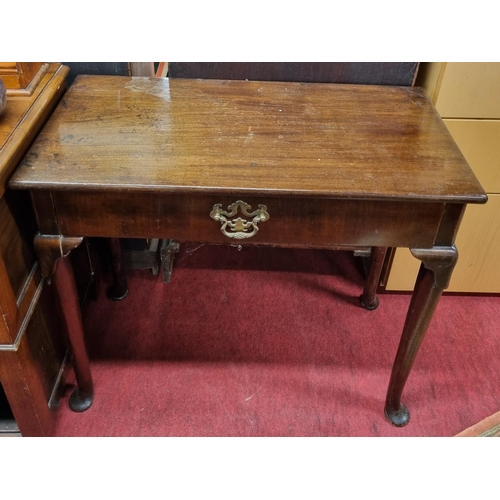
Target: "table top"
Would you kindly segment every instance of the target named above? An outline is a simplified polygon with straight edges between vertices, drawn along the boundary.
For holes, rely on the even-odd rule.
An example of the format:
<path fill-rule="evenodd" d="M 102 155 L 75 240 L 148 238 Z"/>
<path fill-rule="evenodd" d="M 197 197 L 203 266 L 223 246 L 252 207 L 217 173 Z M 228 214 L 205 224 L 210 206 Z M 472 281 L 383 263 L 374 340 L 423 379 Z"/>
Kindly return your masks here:
<path fill-rule="evenodd" d="M 334 198 L 414 200 L 468 203 L 486 202 L 486 195 L 424 91 L 420 88 L 278 82 L 172 79 L 84 75 L 76 79 L 12 178 L 9 186 L 20 189 L 138 191 L 280 196 L 309 196 Z"/>

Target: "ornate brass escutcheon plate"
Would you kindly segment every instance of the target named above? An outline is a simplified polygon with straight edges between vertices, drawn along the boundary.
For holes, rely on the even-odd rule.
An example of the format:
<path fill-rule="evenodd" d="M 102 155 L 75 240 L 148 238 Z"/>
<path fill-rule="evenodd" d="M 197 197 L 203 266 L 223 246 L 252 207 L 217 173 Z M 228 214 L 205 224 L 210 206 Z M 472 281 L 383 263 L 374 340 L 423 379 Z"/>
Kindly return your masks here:
<path fill-rule="evenodd" d="M 244 239 L 253 237 L 259 230 L 258 226 L 259 222 L 267 221 L 270 217 L 268 213 L 265 205 L 259 204 L 257 210 L 250 212 L 251 206 L 240 200 L 228 206 L 228 211 L 222 210 L 222 204 L 215 204 L 210 214 L 211 218 L 221 223 L 221 232 L 226 236 L 233 239 Z M 238 211 L 239 207 L 243 215 L 252 218 L 251 222 L 240 217 L 230 221 L 226 218 L 235 216 Z"/>

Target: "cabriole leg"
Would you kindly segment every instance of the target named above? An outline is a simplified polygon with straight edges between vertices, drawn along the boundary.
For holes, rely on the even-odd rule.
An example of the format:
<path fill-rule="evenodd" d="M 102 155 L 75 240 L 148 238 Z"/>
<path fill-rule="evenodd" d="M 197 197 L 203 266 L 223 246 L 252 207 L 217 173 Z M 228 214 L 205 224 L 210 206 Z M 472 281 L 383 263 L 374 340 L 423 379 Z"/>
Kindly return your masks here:
<path fill-rule="evenodd" d="M 69 404 L 72 411 L 83 412 L 91 406 L 94 395 L 90 365 L 85 343 L 83 326 L 78 296 L 71 264 L 68 257 L 69 253 L 82 242 L 84 238 L 69 238 L 57 236 L 36 235 L 35 240 L 35 247 L 40 263 L 42 276 L 52 281 L 55 288 L 62 318 L 65 326 L 68 342 L 73 355 L 73 366 L 78 387 L 71 395 Z"/>
<path fill-rule="evenodd" d="M 452 247 L 436 247 L 429 249 L 411 249 L 412 254 L 422 262 L 411 300 L 395 361 L 393 367 L 386 400 L 385 413 L 386 417 L 396 426 L 403 426 L 407 424 L 410 418 L 408 409 L 401 401 L 401 396 L 412 366 L 442 293 L 448 286 L 458 255 L 456 248 Z"/>

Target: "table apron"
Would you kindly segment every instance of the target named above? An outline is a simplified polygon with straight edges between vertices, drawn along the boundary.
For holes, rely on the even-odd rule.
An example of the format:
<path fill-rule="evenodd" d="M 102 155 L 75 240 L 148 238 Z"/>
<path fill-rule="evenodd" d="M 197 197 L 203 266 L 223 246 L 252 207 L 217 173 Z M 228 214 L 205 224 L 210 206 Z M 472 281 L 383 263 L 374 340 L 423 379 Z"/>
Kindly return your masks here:
<path fill-rule="evenodd" d="M 126 238 L 166 238 L 189 242 L 259 244 L 306 247 L 353 246 L 380 246 L 429 248 L 433 246 L 446 204 L 435 202 L 390 201 L 259 196 L 252 197 L 134 192 L 75 192 L 55 191 L 50 194 L 57 218 L 57 227 L 63 236 L 115 237 Z M 258 230 L 252 237 L 243 239 L 232 239 L 221 232 L 221 222 L 212 219 L 210 215 L 215 204 L 221 204 L 223 209 L 227 211 L 229 205 L 240 199 L 251 206 L 250 213 L 257 209 L 259 204 L 265 205 L 269 219 L 258 223 Z M 239 208 L 237 215 L 226 218 L 233 220 L 239 217 L 251 221 L 252 217 L 244 216 Z"/>

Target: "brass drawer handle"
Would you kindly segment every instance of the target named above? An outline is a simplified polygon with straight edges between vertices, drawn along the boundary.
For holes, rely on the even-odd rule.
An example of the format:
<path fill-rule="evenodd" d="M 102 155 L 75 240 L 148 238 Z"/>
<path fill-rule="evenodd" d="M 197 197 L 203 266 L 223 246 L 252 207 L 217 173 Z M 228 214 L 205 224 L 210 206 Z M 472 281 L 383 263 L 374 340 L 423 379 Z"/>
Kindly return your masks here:
<path fill-rule="evenodd" d="M 258 209 L 253 212 L 249 212 L 251 206 L 240 200 L 228 206 L 228 211 L 222 210 L 222 204 L 215 204 L 209 216 L 216 221 L 221 222 L 221 230 L 224 235 L 233 239 L 244 239 L 253 237 L 259 231 L 258 223 L 266 221 L 270 218 L 265 205 L 259 204 Z M 248 221 L 239 217 L 233 220 L 229 220 L 225 217 L 232 217 L 237 214 L 239 207 L 243 215 L 248 217 L 252 217 L 252 221 Z"/>

